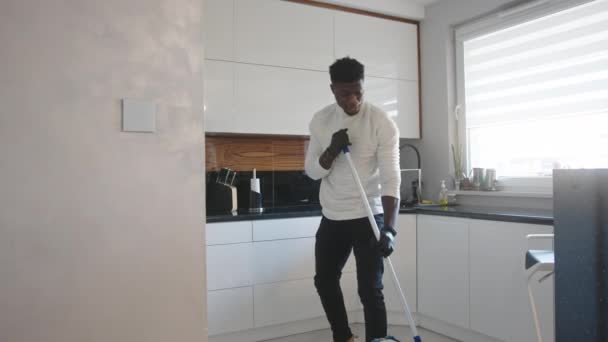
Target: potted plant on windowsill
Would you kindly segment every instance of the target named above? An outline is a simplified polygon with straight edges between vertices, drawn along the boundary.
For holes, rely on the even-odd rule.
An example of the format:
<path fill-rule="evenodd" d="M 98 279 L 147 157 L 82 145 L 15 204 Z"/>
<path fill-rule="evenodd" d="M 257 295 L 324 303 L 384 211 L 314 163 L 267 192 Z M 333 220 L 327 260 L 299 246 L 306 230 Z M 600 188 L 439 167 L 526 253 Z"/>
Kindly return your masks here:
<path fill-rule="evenodd" d="M 462 145 L 459 144 L 457 149 L 453 143 L 451 146 L 453 158 L 454 168 L 454 172 L 455 190 L 460 190 L 465 187 L 462 186 L 469 183 L 467 178 L 462 159 Z"/>

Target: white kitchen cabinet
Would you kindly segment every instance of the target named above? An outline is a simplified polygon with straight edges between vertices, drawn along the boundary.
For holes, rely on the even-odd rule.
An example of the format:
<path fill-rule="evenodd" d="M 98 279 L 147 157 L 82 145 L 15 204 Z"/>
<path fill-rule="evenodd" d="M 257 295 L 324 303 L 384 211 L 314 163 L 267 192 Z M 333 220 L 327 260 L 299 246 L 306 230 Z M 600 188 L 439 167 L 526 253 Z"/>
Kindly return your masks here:
<path fill-rule="evenodd" d="M 214 335 L 231 332 L 247 330 L 253 328 L 253 287 L 245 287 L 232 289 L 213 291 L 209 291 L 207 297 L 208 325 L 209 335 Z"/>
<path fill-rule="evenodd" d="M 234 123 L 239 121 L 238 120 L 242 113 L 237 114 L 235 106 L 235 70 L 236 64 L 231 62 L 205 60 L 204 66 L 205 68 L 205 87 L 204 94 L 205 132 L 232 132 Z"/>
<path fill-rule="evenodd" d="M 397 234 L 396 241 L 396 248 L 394 252 L 391 256 L 391 260 L 411 311 L 413 312 L 417 311 L 417 277 L 416 273 L 417 243 L 417 232 L 416 215 L 410 214 L 405 215 L 399 215 L 396 227 Z M 389 316 L 394 316 L 396 320 L 406 324 L 408 323 L 403 313 L 404 309 L 397 289 L 393 282 L 388 265 L 385 265 L 385 270 L 384 281 L 385 288 L 384 292 L 386 305 Z"/>
<path fill-rule="evenodd" d="M 505 341 L 535 341 L 536 338 L 527 290 L 527 276 L 524 265 L 524 257 L 528 247 L 526 234 L 543 234 L 552 233 L 552 226 L 501 222 L 480 220 L 470 220 L 470 309 L 471 329 Z M 553 341 L 553 277 L 540 284 L 535 281 L 534 293 L 542 328 L 544 341 Z M 531 249 L 552 249 L 550 241 L 531 240 Z"/>
<path fill-rule="evenodd" d="M 308 278 L 313 278 L 315 273 L 314 250 L 315 242 L 315 238 L 303 238 L 299 239 L 294 239 L 270 241 L 258 242 L 254 243 L 254 258 L 255 262 L 253 266 L 254 279 L 256 284 Z"/>
<path fill-rule="evenodd" d="M 468 220 L 459 218 L 419 215 L 417 223 L 418 243 L 418 308 L 420 313 L 463 328 L 469 328 L 469 286 L 468 255 L 469 251 L 468 242 Z"/>
<path fill-rule="evenodd" d="M 325 71 L 334 60 L 333 49 L 333 12 L 326 9 L 283 1 L 271 0 L 236 0 L 235 36 L 236 40 L 236 61 L 240 62 Z"/>
<path fill-rule="evenodd" d="M 266 220 L 254 221 L 254 238 L 264 240 L 254 242 L 253 257 L 255 261 L 253 266 L 254 280 L 255 284 L 259 284 L 309 278 L 313 278 L 315 274 L 315 234 L 320 218 L 303 218 L 279 220 Z M 355 271 L 356 265 L 352 253 L 344 268 L 342 273 L 351 273 Z M 303 235 L 311 235 L 314 237 L 302 238 L 294 238 Z M 315 227 L 313 232 L 310 226 Z"/>
<path fill-rule="evenodd" d="M 261 241 L 298 238 L 315 237 L 317 231 L 321 220 L 321 216 L 315 216 L 313 217 L 308 217 L 268 220 L 261 220 L 253 221 L 253 241 Z"/>
<path fill-rule="evenodd" d="M 308 125 L 314 113 L 335 101 L 329 89 L 328 66 L 338 57 L 349 55 L 358 59 L 366 66 L 366 99 L 387 111 L 397 123 L 401 138 L 420 139 L 417 25 L 277 0 L 207 0 L 205 9 L 205 131 L 215 133 L 308 135 Z"/>
<path fill-rule="evenodd" d="M 207 247 L 207 284 L 208 290 L 213 290 L 240 287 L 252 285 L 253 255 L 253 243 L 241 243 L 239 244 L 216 245 Z"/>
<path fill-rule="evenodd" d="M 386 78 L 370 77 L 366 77 L 364 86 L 365 92 L 364 96 L 366 100 L 387 112 L 396 123 L 400 133 L 400 138 L 416 139 L 420 138 L 420 111 L 418 91 L 418 81 L 405 81 Z"/>
<path fill-rule="evenodd" d="M 204 25 L 204 48 L 205 58 L 211 59 L 230 60 L 234 60 L 234 42 L 235 38 L 234 33 L 234 0 L 204 0 Z"/>
<path fill-rule="evenodd" d="M 308 127 L 313 114 L 334 101 L 329 88 L 329 77 L 326 72 L 313 71 L 255 65 L 220 61 L 206 60 L 205 101 L 205 131 L 219 133 L 275 134 L 292 135 L 309 135 Z"/>
<path fill-rule="evenodd" d="M 274 67 L 245 64 L 236 64 L 236 91 L 235 96 L 236 111 L 239 115 L 237 119 L 231 122 L 225 122 L 226 126 L 230 128 L 230 132 L 245 133 L 309 135 L 308 127 L 314 113 L 333 102 L 334 102 L 329 86 L 330 81 L 327 72 L 313 71 Z"/>
<path fill-rule="evenodd" d="M 254 286 L 254 323 L 255 327 L 261 327 L 302 320 L 321 317 L 325 316 L 321 303 L 312 278 L 306 279 L 283 282 L 258 285 Z M 341 284 L 347 310 L 351 310 L 355 309 L 357 304 L 355 300 L 356 292 L 356 274 L 343 274 Z"/>
<path fill-rule="evenodd" d="M 206 244 L 208 245 L 229 244 L 251 242 L 252 240 L 252 225 L 251 221 L 237 221 L 235 222 L 226 222 L 210 223 L 206 224 Z"/>
<path fill-rule="evenodd" d="M 418 49 L 417 26 L 413 24 L 342 12 L 335 12 L 335 54 L 337 59 L 348 55 L 359 60 L 366 67 L 366 76 L 374 76 L 405 80 L 418 80 Z"/>

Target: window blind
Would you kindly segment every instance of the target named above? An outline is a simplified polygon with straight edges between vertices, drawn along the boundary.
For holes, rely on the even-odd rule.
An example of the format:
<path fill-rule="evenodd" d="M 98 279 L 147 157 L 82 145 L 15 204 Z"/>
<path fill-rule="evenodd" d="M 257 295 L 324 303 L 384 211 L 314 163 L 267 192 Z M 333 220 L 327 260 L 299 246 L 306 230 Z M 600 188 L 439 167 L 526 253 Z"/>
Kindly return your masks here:
<path fill-rule="evenodd" d="M 550 175 L 553 168 L 568 167 L 608 167 L 608 153 L 603 151 L 608 143 L 608 0 L 599 0 L 463 42 L 464 79 L 467 135 L 471 166 L 502 168 L 503 175 L 516 176 Z M 602 149 L 597 144 L 604 144 Z"/>

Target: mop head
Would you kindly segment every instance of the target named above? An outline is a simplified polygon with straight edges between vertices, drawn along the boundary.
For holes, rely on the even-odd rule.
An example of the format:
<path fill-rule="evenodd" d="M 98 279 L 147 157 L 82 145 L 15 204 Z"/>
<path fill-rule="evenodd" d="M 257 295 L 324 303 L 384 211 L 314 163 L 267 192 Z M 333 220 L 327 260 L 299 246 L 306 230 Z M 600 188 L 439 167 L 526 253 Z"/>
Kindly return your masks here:
<path fill-rule="evenodd" d="M 400 341 L 391 336 L 388 336 L 384 338 L 375 339 L 371 342 L 390 342 L 390 341 L 394 342 L 398 342 Z"/>

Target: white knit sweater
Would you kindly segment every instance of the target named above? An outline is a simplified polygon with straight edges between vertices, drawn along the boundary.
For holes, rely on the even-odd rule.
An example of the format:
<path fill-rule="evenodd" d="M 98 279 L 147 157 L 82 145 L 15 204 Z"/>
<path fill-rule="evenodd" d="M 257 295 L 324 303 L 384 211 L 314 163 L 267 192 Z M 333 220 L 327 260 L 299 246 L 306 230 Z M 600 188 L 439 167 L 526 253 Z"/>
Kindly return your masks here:
<path fill-rule="evenodd" d="M 306 155 L 305 166 L 306 173 L 313 179 L 322 179 L 320 191 L 320 199 L 323 215 L 331 220 L 345 220 L 366 217 L 367 215 L 360 198 L 359 192 L 351 173 L 350 168 L 343 154 L 339 155 L 329 170 L 324 169 L 319 163 L 319 157 L 330 144 L 333 133 L 341 129 L 346 128 L 352 146 L 350 146 L 351 156 L 363 185 L 374 214 L 383 213 L 381 196 L 391 196 L 399 199 L 400 193 L 399 132 L 397 126 L 384 111 L 364 101 L 358 114 L 350 117 L 335 103 L 324 108 L 315 114 L 310 124 L 310 141 Z"/>

